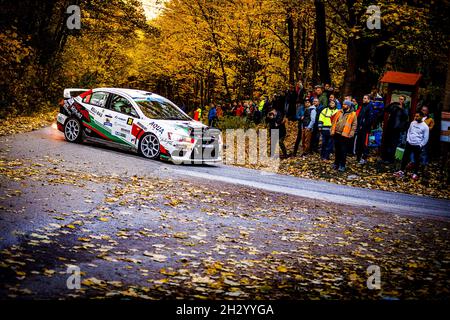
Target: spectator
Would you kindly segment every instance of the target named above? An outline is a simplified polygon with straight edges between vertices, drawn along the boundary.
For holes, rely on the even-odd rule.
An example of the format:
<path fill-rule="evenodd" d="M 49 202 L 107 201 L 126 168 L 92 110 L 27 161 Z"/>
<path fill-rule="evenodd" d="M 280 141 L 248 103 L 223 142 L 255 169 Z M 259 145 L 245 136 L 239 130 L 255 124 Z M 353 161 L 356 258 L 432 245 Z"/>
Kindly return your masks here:
<path fill-rule="evenodd" d="M 356 99 L 357 98 L 352 98 L 351 101 L 353 105 L 353 109 L 356 113 L 358 117 L 360 110 L 359 105 Z"/>
<path fill-rule="evenodd" d="M 362 165 L 367 163 L 368 149 L 368 143 L 370 132 L 371 132 L 373 111 L 373 105 L 371 101 L 369 95 L 364 95 L 362 105 L 359 113 L 357 117 L 356 144 L 355 148 L 356 150 L 356 158 L 357 162 Z"/>
<path fill-rule="evenodd" d="M 421 112 L 423 116 L 422 120 L 429 128 L 430 135 L 435 125 L 434 119 L 430 117 L 429 109 L 427 105 L 423 105 L 421 109 Z M 423 147 L 421 155 L 421 161 L 423 165 L 428 165 L 429 161 L 429 143 L 428 143 Z"/>
<path fill-rule="evenodd" d="M 244 115 L 244 107 L 241 102 L 239 102 L 236 110 L 236 116 L 240 117 Z"/>
<path fill-rule="evenodd" d="M 329 101 L 331 95 L 333 94 L 334 90 L 329 83 L 325 83 L 324 88 L 324 93 L 326 96 Z"/>
<path fill-rule="evenodd" d="M 285 103 L 286 105 L 285 109 L 286 115 L 288 119 L 295 119 L 296 109 L 297 93 L 294 86 L 290 85 L 289 89 L 286 93 L 286 99 Z"/>
<path fill-rule="evenodd" d="M 303 128 L 302 129 L 302 156 L 304 156 L 310 153 L 311 151 L 311 143 L 312 133 L 316 120 L 316 113 L 317 113 L 315 105 L 311 105 L 307 108 L 305 103 L 305 111 L 302 123 Z"/>
<path fill-rule="evenodd" d="M 299 145 L 302 140 L 302 137 L 303 133 L 302 133 L 304 114 L 305 116 L 305 110 L 311 106 L 310 100 L 306 99 L 305 98 L 304 103 L 305 104 L 300 104 L 298 108 L 296 116 L 296 120 L 298 121 L 298 131 L 293 153 L 293 157 L 297 155 Z"/>
<path fill-rule="evenodd" d="M 385 149 L 383 155 L 383 159 L 386 163 L 390 163 L 394 162 L 394 160 L 396 149 L 401 143 L 400 139 L 402 134 L 407 130 L 408 122 L 408 115 L 407 111 L 403 108 L 404 104 L 393 102 L 386 107 L 386 111 L 389 115 L 387 121 L 386 130 L 384 133 L 385 139 Z"/>
<path fill-rule="evenodd" d="M 383 97 L 379 94 L 378 89 L 376 86 L 372 86 L 372 89 L 370 95 L 373 99 L 380 98 L 381 98 Z"/>
<path fill-rule="evenodd" d="M 312 133 L 311 140 L 311 151 L 316 152 L 318 152 L 319 143 L 320 139 L 320 135 L 318 127 L 319 119 L 320 114 L 325 107 L 326 106 L 321 105 L 319 100 L 316 96 L 313 101 L 313 104 L 316 108 L 316 116 Z"/>
<path fill-rule="evenodd" d="M 201 121 L 201 116 L 202 110 L 200 106 L 194 111 L 194 120 L 199 121 Z"/>
<path fill-rule="evenodd" d="M 334 101 L 335 103 L 336 109 L 338 110 L 342 109 L 342 108 L 341 104 L 337 98 L 336 99 L 334 94 L 330 94 L 329 101 Z"/>
<path fill-rule="evenodd" d="M 322 85 L 316 85 L 315 88 L 316 97 L 318 98 L 320 105 L 324 106 L 322 107 L 324 108 L 328 106 L 328 98 L 326 94 L 324 93 Z"/>
<path fill-rule="evenodd" d="M 231 109 L 231 114 L 235 116 L 236 116 L 236 114 L 238 107 L 236 100 L 234 103 L 233 101 L 233 105 Z"/>
<path fill-rule="evenodd" d="M 377 96 L 376 97 L 372 96 L 373 102 L 373 117 L 374 119 L 373 124 L 374 128 L 376 128 L 381 124 L 383 120 L 384 108 L 384 101 L 382 97 L 377 94 Z"/>
<path fill-rule="evenodd" d="M 214 127 L 216 124 L 217 116 L 217 112 L 216 107 L 212 102 L 210 105 L 210 109 L 208 113 L 208 126 L 210 127 Z"/>
<path fill-rule="evenodd" d="M 258 104 L 255 108 L 253 118 L 255 124 L 259 124 L 261 121 L 264 108 L 265 103 L 265 99 L 262 95 L 260 98 L 260 102 Z"/>
<path fill-rule="evenodd" d="M 296 85 L 297 100 L 299 101 L 303 101 L 305 98 L 306 91 L 303 85 L 302 80 L 299 80 Z"/>
<path fill-rule="evenodd" d="M 356 114 L 353 110 L 351 101 L 345 100 L 343 104 L 343 110 L 338 110 L 333 118 L 331 130 L 331 136 L 333 136 L 335 148 L 335 161 L 333 167 L 334 169 L 338 169 L 340 172 L 344 172 L 346 164 L 347 149 L 349 144 L 349 140 L 354 136 L 356 129 L 357 125 L 357 121 Z"/>
<path fill-rule="evenodd" d="M 400 171 L 393 174 L 396 176 L 402 178 L 405 174 L 405 170 L 409 162 L 411 153 L 413 153 L 414 157 L 413 173 L 412 177 L 413 181 L 418 179 L 418 167 L 420 159 L 420 155 L 424 146 L 428 143 L 429 135 L 429 128 L 423 120 L 421 115 L 417 113 L 414 118 L 410 125 L 407 133 L 406 144 L 401 164 Z"/>
<path fill-rule="evenodd" d="M 286 125 L 285 127 L 286 119 L 282 113 L 273 108 L 268 114 L 267 121 L 269 125 L 270 131 L 270 135 L 272 134 L 272 130 L 278 130 L 279 135 L 278 136 L 278 141 L 280 148 L 282 152 L 282 158 L 287 158 L 287 151 L 284 142 L 286 135 Z M 275 154 L 274 153 L 274 147 L 277 145 L 271 139 L 271 155 Z"/>
<path fill-rule="evenodd" d="M 333 150 L 333 142 L 330 133 L 332 122 L 331 120 L 337 111 L 335 101 L 330 99 L 330 105 L 322 110 L 319 116 L 319 120 L 318 127 L 321 133 L 322 137 L 321 159 L 326 161 L 330 160 L 330 155 Z"/>
<path fill-rule="evenodd" d="M 223 109 L 221 105 L 219 105 L 216 107 L 217 115 L 217 120 L 218 120 L 223 117 Z M 225 103 L 224 106 L 225 108 Z"/>

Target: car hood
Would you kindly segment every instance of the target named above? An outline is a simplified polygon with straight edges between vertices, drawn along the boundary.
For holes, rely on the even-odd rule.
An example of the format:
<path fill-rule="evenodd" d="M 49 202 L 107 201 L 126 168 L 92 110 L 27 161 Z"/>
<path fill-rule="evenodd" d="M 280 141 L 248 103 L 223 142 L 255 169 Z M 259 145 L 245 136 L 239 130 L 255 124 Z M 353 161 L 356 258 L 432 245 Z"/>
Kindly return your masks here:
<path fill-rule="evenodd" d="M 147 119 L 143 119 L 141 122 L 150 129 L 159 126 L 166 131 L 182 135 L 189 135 L 192 131 L 196 132 L 197 131 L 202 132 L 209 127 L 200 122 L 192 120 L 193 121 L 175 120 L 165 120 Z"/>

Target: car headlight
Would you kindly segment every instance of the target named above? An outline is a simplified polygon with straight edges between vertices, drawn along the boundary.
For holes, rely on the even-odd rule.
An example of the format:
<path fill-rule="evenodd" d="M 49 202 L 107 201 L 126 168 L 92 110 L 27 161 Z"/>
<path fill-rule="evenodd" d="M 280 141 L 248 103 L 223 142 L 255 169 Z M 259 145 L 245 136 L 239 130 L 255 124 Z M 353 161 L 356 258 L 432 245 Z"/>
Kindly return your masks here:
<path fill-rule="evenodd" d="M 193 144 L 195 143 L 195 139 L 189 136 L 177 134 L 177 133 L 168 132 L 168 136 L 169 140 L 179 142 L 181 142 Z"/>

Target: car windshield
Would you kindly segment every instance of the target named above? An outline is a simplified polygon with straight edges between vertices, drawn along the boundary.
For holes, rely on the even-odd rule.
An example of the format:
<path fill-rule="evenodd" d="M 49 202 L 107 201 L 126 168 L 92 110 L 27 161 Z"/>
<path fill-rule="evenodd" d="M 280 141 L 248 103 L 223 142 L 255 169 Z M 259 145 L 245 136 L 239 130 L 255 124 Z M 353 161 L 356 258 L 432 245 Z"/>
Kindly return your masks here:
<path fill-rule="evenodd" d="M 188 121 L 192 119 L 179 109 L 176 105 L 169 101 L 169 100 L 157 97 L 143 97 L 141 98 L 135 98 L 134 100 L 139 106 L 146 117 L 154 119 L 169 120 L 179 120 Z"/>

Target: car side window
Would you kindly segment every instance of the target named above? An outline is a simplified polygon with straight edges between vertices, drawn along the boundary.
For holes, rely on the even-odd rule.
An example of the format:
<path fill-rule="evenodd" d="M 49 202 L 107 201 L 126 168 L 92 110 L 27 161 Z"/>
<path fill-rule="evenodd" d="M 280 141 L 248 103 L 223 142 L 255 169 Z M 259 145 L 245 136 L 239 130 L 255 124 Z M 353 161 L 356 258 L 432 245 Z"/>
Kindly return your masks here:
<path fill-rule="evenodd" d="M 104 92 L 95 92 L 83 98 L 83 102 L 100 107 L 105 108 L 108 97 L 108 93 Z"/>
<path fill-rule="evenodd" d="M 138 114 L 134 108 L 129 100 L 121 96 L 117 95 L 114 94 L 112 97 L 110 107 L 111 110 L 128 115 L 129 116 L 135 117 L 139 117 Z"/>

